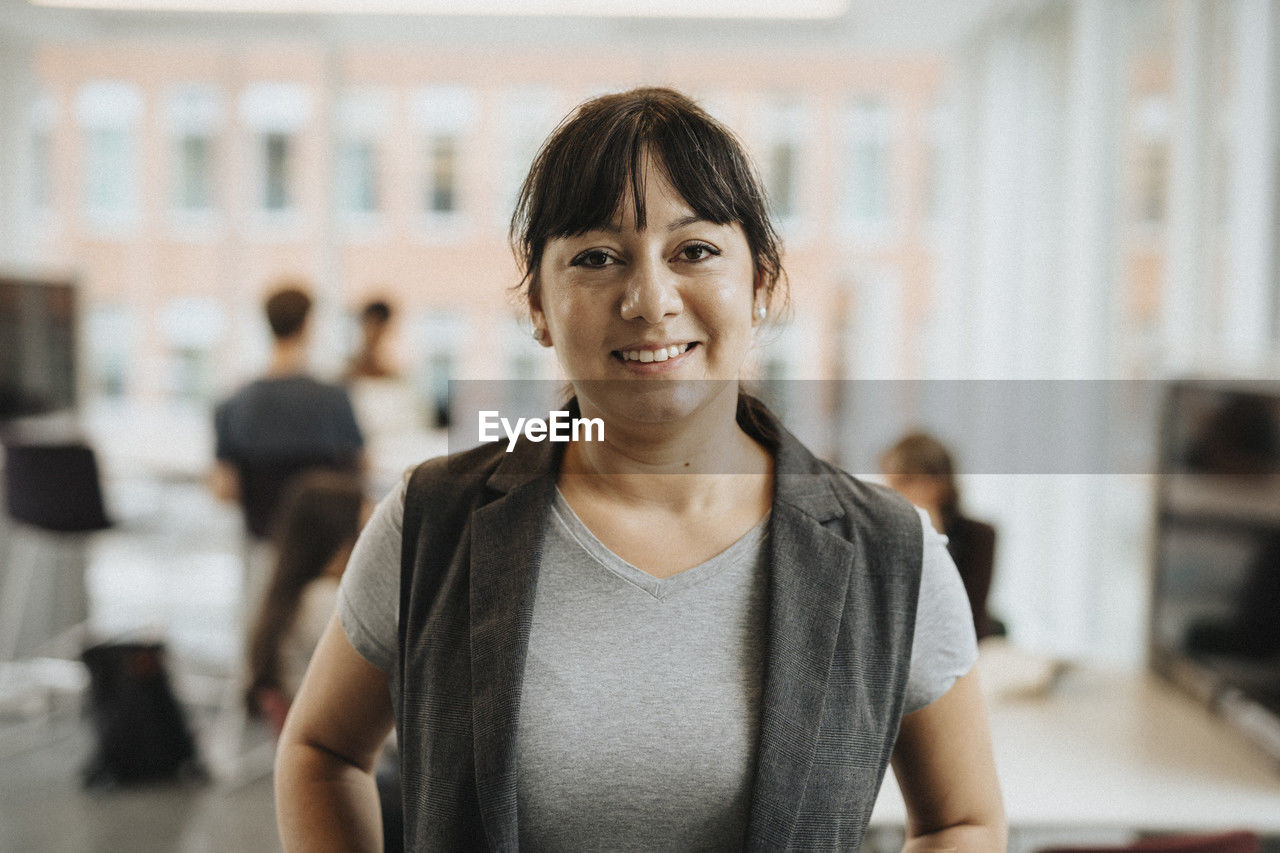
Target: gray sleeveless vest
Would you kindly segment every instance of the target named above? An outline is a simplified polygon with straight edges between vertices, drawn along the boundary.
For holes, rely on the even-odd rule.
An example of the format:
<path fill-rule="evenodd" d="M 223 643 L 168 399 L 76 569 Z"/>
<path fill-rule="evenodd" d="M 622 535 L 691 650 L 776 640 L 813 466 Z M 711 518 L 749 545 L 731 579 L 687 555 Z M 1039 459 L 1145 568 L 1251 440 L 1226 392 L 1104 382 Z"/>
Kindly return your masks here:
<path fill-rule="evenodd" d="M 738 422 L 775 454 L 775 491 L 768 548 L 771 575 L 765 686 L 747 847 L 753 850 L 847 850 L 859 847 L 897 735 L 908 673 L 922 561 L 922 532 L 919 517 L 906 501 L 884 488 L 862 482 L 813 457 L 760 403 L 743 395 Z M 544 527 L 552 503 L 561 445 L 523 441 L 509 454 L 502 443 L 423 463 L 411 476 L 406 501 L 397 665 L 392 669 L 391 690 L 401 756 L 406 845 L 411 850 L 518 850 L 515 731 Z"/>

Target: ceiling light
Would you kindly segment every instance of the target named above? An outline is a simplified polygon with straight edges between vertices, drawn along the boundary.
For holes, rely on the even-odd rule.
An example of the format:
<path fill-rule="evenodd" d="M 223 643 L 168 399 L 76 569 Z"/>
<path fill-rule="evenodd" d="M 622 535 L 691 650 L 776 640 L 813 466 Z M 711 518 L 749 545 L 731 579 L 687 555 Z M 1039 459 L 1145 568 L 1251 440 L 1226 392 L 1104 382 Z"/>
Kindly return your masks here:
<path fill-rule="evenodd" d="M 849 9 L 849 0 L 651 0 L 472 0 L 30 0 L 34 5 L 90 10 L 221 13 L 470 16 L 547 16 L 759 19 L 829 19 L 841 16 Z"/>

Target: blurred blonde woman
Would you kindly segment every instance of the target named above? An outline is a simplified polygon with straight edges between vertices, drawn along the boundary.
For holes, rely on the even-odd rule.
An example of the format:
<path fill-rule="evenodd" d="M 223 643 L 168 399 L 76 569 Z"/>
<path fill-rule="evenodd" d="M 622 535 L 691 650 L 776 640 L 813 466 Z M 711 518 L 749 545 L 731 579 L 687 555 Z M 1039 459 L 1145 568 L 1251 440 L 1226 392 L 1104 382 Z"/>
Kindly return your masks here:
<path fill-rule="evenodd" d="M 962 510 L 952 455 L 941 441 L 924 432 L 913 432 L 903 437 L 881 457 L 881 469 L 888 484 L 917 506 L 926 510 L 935 529 L 947 537 L 947 548 L 962 578 L 970 604 L 977 637 L 1002 636 L 1006 633 L 1004 624 L 989 614 L 987 601 L 993 579 L 996 530 L 992 525 L 968 517 Z"/>

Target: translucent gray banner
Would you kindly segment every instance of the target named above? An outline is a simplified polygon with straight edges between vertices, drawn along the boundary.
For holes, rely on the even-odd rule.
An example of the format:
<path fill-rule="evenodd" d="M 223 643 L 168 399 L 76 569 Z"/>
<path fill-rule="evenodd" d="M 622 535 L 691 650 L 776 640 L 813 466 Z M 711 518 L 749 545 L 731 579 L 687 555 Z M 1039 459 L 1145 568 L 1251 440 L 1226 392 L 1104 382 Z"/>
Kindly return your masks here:
<path fill-rule="evenodd" d="M 962 474 L 1147 474 L 1176 469 L 1238 474 L 1280 473 L 1280 381 L 1195 380 L 1167 381 L 1127 380 L 880 380 L 743 382 L 740 391 L 758 398 L 816 454 L 855 474 L 878 473 L 882 454 L 905 434 L 923 430 L 948 446 Z M 575 388 L 565 381 L 462 381 L 450 381 L 450 453 L 481 445 L 482 435 L 506 448 L 532 424 L 534 440 L 574 438 L 569 417 L 551 414 L 567 410 Z M 585 397 L 602 394 L 638 407 L 669 397 L 704 399 L 725 389 L 724 383 L 679 382 L 577 383 Z M 588 436 L 580 424 L 578 439 Z"/>

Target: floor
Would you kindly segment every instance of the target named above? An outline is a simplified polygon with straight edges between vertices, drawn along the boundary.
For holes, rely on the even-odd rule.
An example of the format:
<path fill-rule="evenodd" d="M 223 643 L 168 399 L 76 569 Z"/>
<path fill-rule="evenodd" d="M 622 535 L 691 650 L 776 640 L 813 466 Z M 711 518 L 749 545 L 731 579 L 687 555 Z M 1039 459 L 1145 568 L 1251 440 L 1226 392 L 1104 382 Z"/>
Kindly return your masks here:
<path fill-rule="evenodd" d="M 74 721 L 60 725 L 51 744 L 0 760 L 0 851 L 76 851 L 150 853 L 209 853 L 227 851 L 266 853 L 282 849 L 276 837 L 271 782 L 268 777 L 232 790 L 211 783 L 85 793 L 79 785 L 78 772 L 93 748 L 86 728 Z"/>
<path fill-rule="evenodd" d="M 210 736 L 216 716 L 217 686 L 236 654 L 241 565 L 240 522 L 233 508 L 217 504 L 198 482 L 116 481 L 108 483 L 107 503 L 117 527 L 94 537 L 87 549 L 85 575 L 92 632 L 98 638 L 141 636 L 164 640 L 174 686 L 199 737 Z M 66 700 L 52 723 L 19 732 L 0 753 L 0 851 L 109 851 L 202 853 L 206 851 L 278 851 L 269 773 L 236 787 L 213 782 L 87 792 L 80 787 L 80 770 L 93 751 L 93 737 L 75 701 Z M 245 741 L 262 742 L 266 735 L 251 730 Z"/>
<path fill-rule="evenodd" d="M 118 478 L 108 481 L 108 504 L 117 526 L 95 537 L 87 549 L 85 576 L 93 634 L 98 637 L 144 636 L 164 640 L 176 692 L 185 704 L 193 728 L 207 740 L 216 718 L 218 674 L 227 672 L 236 655 L 242 566 L 240 522 L 234 508 L 216 503 L 199 482 L 124 480 Z M 282 849 L 276 836 L 271 779 L 265 771 L 243 784 L 191 783 L 136 789 L 84 791 L 79 772 L 93 752 L 93 738 L 75 700 L 69 698 L 59 708 L 53 723 L 19 733 L 17 739 L 0 740 L 0 853 L 36 851 L 123 853 L 204 853 L 210 851 L 269 853 Z M 1012 838 L 1011 853 L 1029 853 L 1046 844 L 1065 840 L 1064 834 L 1022 834 Z M 900 833 L 891 831 L 868 837 L 865 853 L 900 850 Z M 265 734 L 251 731 L 250 741 L 266 743 Z M 1100 834 L 1095 843 L 1116 840 Z M 0 707 L 0 730 L 7 721 Z M 1072 841 L 1087 840 L 1074 831 Z M 1280 850 L 1278 842 L 1265 849 Z"/>

